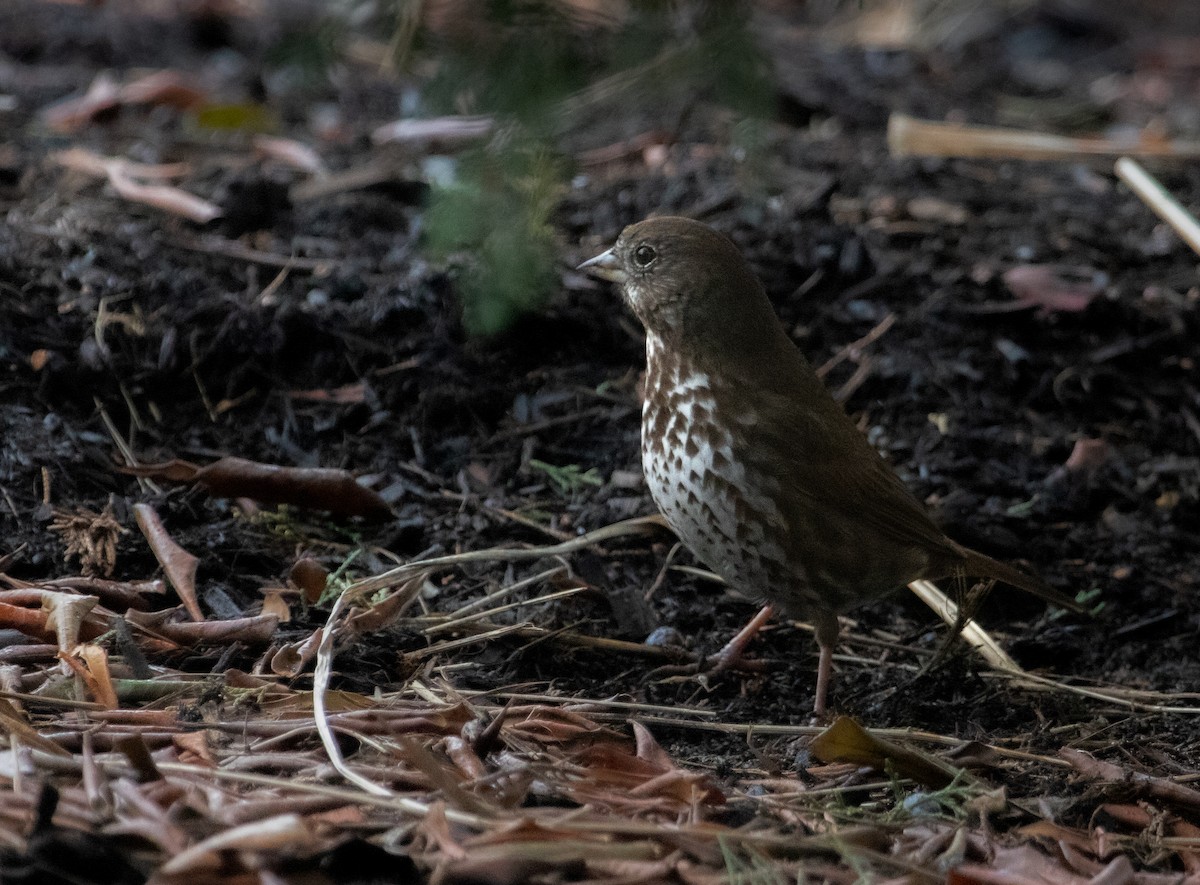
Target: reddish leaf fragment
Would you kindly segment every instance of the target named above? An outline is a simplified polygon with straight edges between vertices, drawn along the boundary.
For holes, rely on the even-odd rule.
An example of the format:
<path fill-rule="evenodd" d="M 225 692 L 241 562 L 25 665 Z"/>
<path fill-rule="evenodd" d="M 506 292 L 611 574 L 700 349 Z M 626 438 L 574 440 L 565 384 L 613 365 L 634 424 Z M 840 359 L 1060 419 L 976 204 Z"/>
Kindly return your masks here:
<path fill-rule="evenodd" d="M 1028 844 L 1012 847 L 997 846 L 990 866 L 972 863 L 963 864 L 951 870 L 947 878 L 947 885 L 1045 885 L 1050 882 L 1059 885 L 1088 885 L 1088 879 L 1073 872 L 1061 863 Z"/>
<path fill-rule="evenodd" d="M 135 517 L 155 556 L 169 581 L 176 591 L 193 621 L 201 622 L 205 618 L 200 609 L 195 587 L 195 577 L 198 565 L 198 559 L 180 546 L 170 537 L 154 509 L 146 503 L 134 504 Z"/>
<path fill-rule="evenodd" d="M 293 677 L 299 674 L 316 655 L 324 635 L 324 628 L 321 627 L 302 640 L 286 644 L 271 656 L 269 666 L 272 672 L 280 676 Z"/>
<path fill-rule="evenodd" d="M 92 82 L 83 96 L 65 99 L 42 110 L 42 118 L 48 127 L 59 132 L 73 132 L 95 119 L 102 114 L 117 107 L 119 102 L 120 88 L 114 78 L 106 72 L 102 72 Z"/>
<path fill-rule="evenodd" d="M 365 402 L 368 394 L 368 388 L 365 382 L 361 381 L 331 389 L 321 388 L 289 391 L 288 396 L 293 399 L 301 401 L 351 405 Z"/>
<path fill-rule="evenodd" d="M 136 476 L 179 482 L 194 482 L 212 496 L 227 498 L 247 497 L 262 503 L 274 505 L 284 504 L 325 511 L 342 516 L 359 516 L 372 519 L 386 519 L 392 516 L 391 508 L 377 493 L 359 484 L 350 472 L 341 469 L 284 467 L 228 456 L 202 467 L 183 460 L 121 468 L 125 472 Z"/>
<path fill-rule="evenodd" d="M 292 139 L 262 135 L 256 135 L 252 141 L 256 153 L 265 158 L 272 159 L 301 171 L 319 175 L 324 174 L 326 170 L 322 160 L 312 147 Z"/>
<path fill-rule="evenodd" d="M 376 144 L 398 142 L 409 146 L 425 148 L 435 146 L 448 147 L 477 140 L 489 134 L 495 124 L 490 116 L 448 116 L 436 118 L 399 120 L 376 128 L 372 134 L 372 141 Z"/>
<path fill-rule="evenodd" d="M 187 219 L 198 224 L 206 224 L 223 214 L 222 208 L 213 203 L 175 186 L 146 184 L 137 180 L 120 164 L 115 164 L 108 169 L 109 182 L 118 195 L 127 200 L 150 206 Z"/>
<path fill-rule="evenodd" d="M 47 617 L 45 612 L 0 601 L 0 627 L 16 630 L 25 635 L 44 641 L 53 641 L 55 637 L 52 630 L 47 630 Z"/>
<path fill-rule="evenodd" d="M 200 644 L 225 644 L 237 642 L 259 645 L 269 643 L 276 631 L 279 621 L 275 615 L 260 615 L 250 617 L 192 622 L 166 621 L 171 612 L 149 613 L 131 612 L 126 615 L 129 622 L 185 646 Z"/>
<path fill-rule="evenodd" d="M 1076 440 L 1070 455 L 1064 465 L 1069 472 L 1083 471 L 1093 471 L 1104 464 L 1111 457 L 1112 449 L 1104 439 L 1083 438 Z"/>
<path fill-rule="evenodd" d="M 325 590 L 329 574 L 328 570 L 315 559 L 309 556 L 303 556 L 292 567 L 288 575 L 289 581 L 301 591 L 304 601 L 311 606 L 319 601 Z"/>
<path fill-rule="evenodd" d="M 182 73 L 167 70 L 152 73 L 120 87 L 109 74 L 101 74 L 92 82 L 84 96 L 64 100 L 48 107 L 41 113 L 48 127 L 60 132 L 73 132 L 122 105 L 164 105 L 185 110 L 204 104 L 206 95 L 192 86 Z"/>
<path fill-rule="evenodd" d="M 263 588 L 262 592 L 264 597 L 261 610 L 261 614 L 274 616 L 282 623 L 290 622 L 291 618 L 290 606 L 284 596 L 284 591 L 279 588 Z"/>
<path fill-rule="evenodd" d="M 106 710 L 113 710 L 120 706 L 109 669 L 107 652 L 98 645 L 88 643 L 77 646 L 71 653 L 60 653 L 59 657 L 82 679 L 89 693 L 95 701 L 103 705 Z"/>
<path fill-rule="evenodd" d="M 1105 273 L 1089 268 L 1075 268 L 1052 265 L 1022 265 L 1010 269 L 1003 274 L 1003 280 L 1016 299 L 1026 305 L 1039 307 L 1043 313 L 1062 312 L 1080 312 L 1086 309 L 1094 298 L 1102 292 L 1108 281 Z"/>
<path fill-rule="evenodd" d="M 218 766 L 209 746 L 208 735 L 204 732 L 200 731 L 173 735 L 172 740 L 174 745 L 179 752 L 180 762 L 211 768 L 217 768 Z"/>
<path fill-rule="evenodd" d="M 1192 810 L 1200 810 L 1200 791 L 1168 779 L 1130 770 L 1122 766 L 1095 758 L 1088 753 L 1063 746 L 1057 754 L 1082 774 L 1096 780 L 1132 786 L 1136 792 L 1167 804 Z"/>

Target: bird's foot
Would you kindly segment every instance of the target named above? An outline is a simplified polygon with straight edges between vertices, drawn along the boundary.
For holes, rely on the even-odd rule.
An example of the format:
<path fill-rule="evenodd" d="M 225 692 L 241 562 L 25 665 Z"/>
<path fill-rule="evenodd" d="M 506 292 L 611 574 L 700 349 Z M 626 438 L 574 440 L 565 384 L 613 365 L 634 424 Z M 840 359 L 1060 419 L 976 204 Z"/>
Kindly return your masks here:
<path fill-rule="evenodd" d="M 744 657 L 745 649 L 773 614 L 773 606 L 766 605 L 719 651 L 706 659 L 704 663 L 710 672 L 714 673 L 732 669 L 750 669 L 762 671 L 765 662 L 748 660 Z"/>
<path fill-rule="evenodd" d="M 716 653 L 687 664 L 668 665 L 654 669 L 646 677 L 646 681 L 660 681 L 672 678 L 702 678 L 722 672 L 732 670 L 755 673 L 764 672 L 769 666 L 769 662 L 761 659 L 747 659 L 744 654 L 746 647 L 773 614 L 772 606 L 764 606 L 753 619 Z"/>

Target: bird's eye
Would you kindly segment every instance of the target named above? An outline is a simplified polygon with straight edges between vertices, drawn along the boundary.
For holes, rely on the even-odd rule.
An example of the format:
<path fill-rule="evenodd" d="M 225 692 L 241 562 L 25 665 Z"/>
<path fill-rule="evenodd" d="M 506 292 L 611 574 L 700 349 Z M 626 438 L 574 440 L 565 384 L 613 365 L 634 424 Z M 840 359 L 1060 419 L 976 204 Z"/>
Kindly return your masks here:
<path fill-rule="evenodd" d="M 639 246 L 633 251 L 632 255 L 634 263 L 640 268 L 645 268 L 654 262 L 657 256 L 657 252 L 653 247 L 644 244 Z"/>

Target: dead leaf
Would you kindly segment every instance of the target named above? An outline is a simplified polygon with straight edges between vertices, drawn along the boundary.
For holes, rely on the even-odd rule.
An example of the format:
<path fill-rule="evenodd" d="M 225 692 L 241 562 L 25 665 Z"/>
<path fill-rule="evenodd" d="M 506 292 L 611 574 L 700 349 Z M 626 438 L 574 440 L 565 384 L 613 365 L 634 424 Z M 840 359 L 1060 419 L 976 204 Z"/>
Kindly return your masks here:
<path fill-rule="evenodd" d="M 108 172 L 109 182 L 118 195 L 129 201 L 151 206 L 200 224 L 206 224 L 223 215 L 223 210 L 216 204 L 174 186 L 145 184 L 136 180 L 123 165 L 113 165 Z"/>
<path fill-rule="evenodd" d="M 326 171 L 324 163 L 312 147 L 293 139 L 262 135 L 256 135 L 252 141 L 255 151 L 259 156 L 277 161 L 300 171 L 323 176 Z"/>
<path fill-rule="evenodd" d="M 60 653 L 59 658 L 66 662 L 83 681 L 93 699 L 107 710 L 119 708 L 119 703 L 109 667 L 107 653 L 102 647 L 89 643 L 78 646 L 69 653 Z"/>
<path fill-rule="evenodd" d="M 1097 759 L 1088 753 L 1064 746 L 1057 754 L 1083 775 L 1100 781 L 1131 786 L 1140 794 L 1148 796 L 1167 804 L 1192 810 L 1200 810 L 1200 792 L 1183 784 L 1144 773 L 1130 770 L 1117 764 Z"/>
<path fill-rule="evenodd" d="M 0 697 L 0 729 L 3 729 L 26 745 L 43 751 L 56 756 L 72 756 L 69 752 L 55 743 L 44 738 L 29 724 L 18 710 L 7 700 Z"/>
<path fill-rule="evenodd" d="M 397 143 L 427 149 L 434 146 L 445 147 L 467 143 L 484 137 L 492 131 L 494 124 L 493 118 L 489 116 L 449 116 L 436 118 L 400 120 L 383 125 L 374 130 L 371 137 L 374 144 Z"/>
<path fill-rule="evenodd" d="M 269 665 L 272 672 L 289 678 L 298 675 L 316 655 L 324 635 L 324 627 L 319 627 L 308 636 L 300 640 L 286 644 L 280 648 L 271 656 Z"/>
<path fill-rule="evenodd" d="M 46 614 L 46 626 L 54 632 L 61 652 L 65 652 L 74 647 L 79 641 L 84 620 L 99 601 L 96 597 L 49 591 L 41 591 L 41 605 Z"/>
<path fill-rule="evenodd" d="M 1065 312 L 1080 312 L 1086 309 L 1095 297 L 1102 293 L 1108 282 L 1107 274 L 1092 268 L 1051 265 L 1023 265 L 1006 270 L 1003 275 L 1004 283 L 1017 300 L 1026 305 L 1038 307 L 1042 313 Z"/>
<path fill-rule="evenodd" d="M 288 391 L 288 397 L 300 401 L 350 405 L 364 403 L 367 399 L 369 389 L 365 381 L 360 381 L 331 389 L 323 388 Z"/>
<path fill-rule="evenodd" d="M 207 733 L 202 731 L 172 735 L 172 741 L 179 753 L 179 761 L 186 764 L 198 765 L 210 768 L 217 768 L 218 764 L 212 753 Z"/>
<path fill-rule="evenodd" d="M 121 86 L 108 73 L 102 73 L 96 77 L 83 96 L 65 99 L 42 110 L 42 118 L 48 127 L 59 132 L 75 132 L 109 112 L 125 105 L 165 105 L 186 111 L 204 104 L 207 99 L 205 94 L 193 86 L 194 78 L 176 71 L 164 70 L 148 74 Z"/>
<path fill-rule="evenodd" d="M 172 586 L 180 598 L 193 621 L 200 622 L 205 619 L 199 606 L 195 585 L 195 577 L 198 566 L 198 559 L 176 543 L 167 532 L 156 512 L 150 505 L 139 503 L 134 505 L 135 517 L 155 556 Z"/>
<path fill-rule="evenodd" d="M 193 646 L 199 644 L 226 644 L 234 642 L 243 642 L 254 645 L 261 645 L 270 642 L 278 627 L 278 618 L 273 615 L 261 615 L 218 620 L 190 621 L 175 621 L 173 611 L 148 613 L 129 611 L 125 617 L 130 623 L 184 646 Z"/>
<path fill-rule="evenodd" d="M 393 515 L 390 507 L 377 493 L 359 484 L 349 472 L 341 469 L 284 467 L 228 456 L 202 467 L 179 459 L 157 464 L 120 467 L 123 473 L 154 479 L 178 482 L 193 482 L 214 497 L 234 498 L 245 497 L 270 505 L 286 504 L 324 511 L 343 516 L 360 516 L 371 519 L 387 519 Z"/>
<path fill-rule="evenodd" d="M 302 848 L 311 841 L 313 835 L 303 818 L 295 814 L 284 814 L 274 817 L 227 829 L 199 842 L 168 860 L 160 869 L 161 874 L 173 875 L 191 871 L 215 870 L 222 865 L 222 853 L 228 851 L 269 851 L 275 853 L 284 851 L 290 848 Z"/>
<path fill-rule="evenodd" d="M 810 744 L 810 751 L 824 762 L 847 762 L 886 771 L 890 767 L 902 776 L 908 777 L 929 788 L 939 789 L 948 785 L 957 778 L 973 779 L 968 773 L 949 764 L 934 756 L 875 736 L 849 717 L 839 716 L 829 727 L 814 738 Z"/>
<path fill-rule="evenodd" d="M 292 566 L 288 576 L 289 581 L 299 589 L 305 602 L 310 605 L 314 605 L 320 600 L 326 589 L 329 571 L 315 559 L 310 556 L 303 556 Z"/>
<path fill-rule="evenodd" d="M 1082 438 L 1075 441 L 1072 451 L 1064 465 L 1068 472 L 1083 471 L 1091 472 L 1106 463 L 1112 454 L 1112 449 L 1105 439 Z"/>

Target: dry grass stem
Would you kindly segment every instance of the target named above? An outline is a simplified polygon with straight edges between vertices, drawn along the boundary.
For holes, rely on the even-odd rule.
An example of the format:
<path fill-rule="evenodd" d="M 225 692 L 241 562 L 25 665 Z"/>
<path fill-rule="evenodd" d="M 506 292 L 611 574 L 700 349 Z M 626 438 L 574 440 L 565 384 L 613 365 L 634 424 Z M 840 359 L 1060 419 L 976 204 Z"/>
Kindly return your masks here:
<path fill-rule="evenodd" d="M 1079 138 L 1060 136 L 1025 130 L 921 120 L 899 113 L 893 113 L 888 122 L 887 139 L 892 155 L 1035 160 L 1072 160 L 1084 157 L 1118 157 L 1124 155 L 1184 160 L 1200 158 L 1200 141 L 1167 141 L 1149 138 L 1133 139 Z"/>
<path fill-rule="evenodd" d="M 1170 225 L 1189 246 L 1192 250 L 1200 254 L 1200 222 L 1162 186 L 1160 182 L 1146 171 L 1140 164 L 1128 157 L 1120 157 L 1115 164 L 1115 172 L 1156 214 Z"/>
<path fill-rule="evenodd" d="M 1018 674 L 1025 671 L 1005 652 L 998 642 L 972 619 L 968 619 L 962 624 L 960 635 L 992 666 L 1001 671 Z M 958 624 L 959 614 L 958 606 L 930 581 L 919 580 L 908 584 L 909 589 L 938 615 L 947 624 L 953 627 Z"/>

